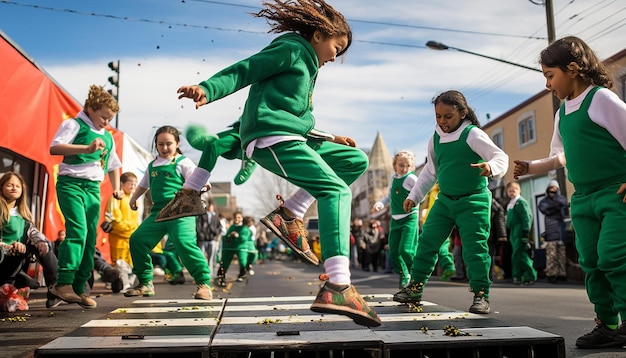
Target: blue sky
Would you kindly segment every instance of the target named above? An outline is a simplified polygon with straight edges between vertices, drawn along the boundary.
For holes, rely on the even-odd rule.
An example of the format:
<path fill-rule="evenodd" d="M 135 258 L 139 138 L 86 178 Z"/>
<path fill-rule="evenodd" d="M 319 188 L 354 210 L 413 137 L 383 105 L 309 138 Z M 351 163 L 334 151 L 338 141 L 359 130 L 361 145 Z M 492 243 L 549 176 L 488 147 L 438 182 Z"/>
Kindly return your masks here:
<path fill-rule="evenodd" d="M 537 68 L 538 53 L 547 45 L 546 13 L 544 7 L 527 0 L 492 0 L 470 1 L 444 0 L 330 0 L 330 4 L 343 13 L 352 26 L 354 41 L 344 59 L 321 69 L 314 96 L 315 114 L 318 128 L 329 132 L 354 137 L 360 147 L 370 148 L 379 131 L 392 153 L 403 148 L 414 151 L 417 158 L 424 158 L 427 140 L 432 134 L 435 122 L 430 99 L 440 92 L 453 88 L 463 91 L 483 124 L 495 118 L 543 89 L 545 80 L 539 73 L 456 51 L 433 51 L 424 46 L 428 40 L 439 41 L 451 46 Z M 171 124 L 183 129 L 190 123 L 201 123 L 213 132 L 222 131 L 240 115 L 247 89 L 195 111 L 191 101 L 177 100 L 176 89 L 182 85 L 196 84 L 227 65 L 253 54 L 268 44 L 276 35 L 267 33 L 268 27 L 263 19 L 254 18 L 248 13 L 260 10 L 260 0 L 207 1 L 203 0 L 109 0 L 105 1 L 16 0 L 0 2 L 0 28 L 82 104 L 91 83 L 109 86 L 107 79 L 112 73 L 107 66 L 107 62 L 121 60 L 119 128 L 148 149 L 156 126 Z M 626 8 L 622 0 L 573 1 L 554 0 L 556 38 L 574 34 L 588 42 L 602 60 L 625 48 Z M 238 163 L 220 160 L 212 177 L 213 181 L 230 181 L 236 172 Z"/>

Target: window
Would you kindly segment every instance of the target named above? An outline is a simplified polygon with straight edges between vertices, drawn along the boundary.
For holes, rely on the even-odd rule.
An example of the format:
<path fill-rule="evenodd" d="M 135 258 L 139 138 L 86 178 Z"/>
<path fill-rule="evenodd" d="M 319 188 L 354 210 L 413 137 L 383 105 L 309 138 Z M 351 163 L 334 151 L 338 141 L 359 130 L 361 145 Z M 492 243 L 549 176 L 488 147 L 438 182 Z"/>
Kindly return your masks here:
<path fill-rule="evenodd" d="M 525 113 L 521 116 L 518 122 L 518 137 L 520 148 L 536 141 L 535 124 L 535 116 L 533 111 Z"/>
<path fill-rule="evenodd" d="M 499 130 L 494 131 L 491 138 L 495 145 L 501 149 L 504 149 L 503 140 L 503 136 L 502 129 L 497 129 Z"/>

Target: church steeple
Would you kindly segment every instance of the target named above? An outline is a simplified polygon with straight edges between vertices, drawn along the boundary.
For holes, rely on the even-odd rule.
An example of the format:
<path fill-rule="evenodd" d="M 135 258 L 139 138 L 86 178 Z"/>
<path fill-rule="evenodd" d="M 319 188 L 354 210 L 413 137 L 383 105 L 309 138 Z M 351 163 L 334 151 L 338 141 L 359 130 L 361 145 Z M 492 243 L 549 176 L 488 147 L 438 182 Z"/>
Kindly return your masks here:
<path fill-rule="evenodd" d="M 376 136 L 374 143 L 371 150 L 369 154 L 369 166 L 368 170 L 383 170 L 387 171 L 389 170 L 393 171 L 392 160 L 392 156 L 389 151 L 379 130 Z"/>

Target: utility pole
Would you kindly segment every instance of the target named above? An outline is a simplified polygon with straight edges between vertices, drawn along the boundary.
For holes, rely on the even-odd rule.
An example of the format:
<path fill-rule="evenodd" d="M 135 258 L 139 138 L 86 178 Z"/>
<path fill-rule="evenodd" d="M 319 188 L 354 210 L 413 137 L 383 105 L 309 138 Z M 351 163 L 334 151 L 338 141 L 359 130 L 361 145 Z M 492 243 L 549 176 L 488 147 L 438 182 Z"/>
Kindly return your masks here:
<path fill-rule="evenodd" d="M 553 0 L 545 0 L 544 3 L 546 14 L 547 33 L 548 37 L 548 43 L 551 44 L 556 40 L 556 35 L 554 19 L 553 4 Z M 557 182 L 559 183 L 561 194 L 567 197 L 567 186 L 566 177 L 564 168 L 559 168 L 556 170 Z M 561 101 L 557 97 L 553 95 L 552 97 L 553 103 L 553 115 L 560 109 Z M 556 127 L 555 130 L 559 130 Z"/>

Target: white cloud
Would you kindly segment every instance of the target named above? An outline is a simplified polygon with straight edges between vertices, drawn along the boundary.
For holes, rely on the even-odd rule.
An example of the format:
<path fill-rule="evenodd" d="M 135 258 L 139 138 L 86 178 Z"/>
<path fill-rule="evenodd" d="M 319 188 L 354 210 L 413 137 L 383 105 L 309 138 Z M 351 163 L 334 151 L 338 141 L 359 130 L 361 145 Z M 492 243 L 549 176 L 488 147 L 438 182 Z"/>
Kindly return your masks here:
<path fill-rule="evenodd" d="M 424 48 L 426 41 L 434 40 L 466 50 L 538 68 L 537 57 L 548 41 L 507 36 L 481 35 L 475 32 L 546 37 L 545 9 L 528 1 L 376 0 L 331 0 L 347 19 L 380 22 L 376 25 L 353 20 L 354 42 L 343 63 L 328 64 L 321 69 L 314 96 L 315 115 L 320 129 L 355 138 L 361 147 L 370 147 L 380 130 L 391 152 L 406 148 L 415 152 L 417 158 L 425 157 L 426 143 L 434 128 L 431 98 L 439 92 L 453 88 L 463 91 L 483 123 L 488 112 L 492 119 L 543 89 L 544 81 L 541 74 L 458 51 L 435 51 Z M 121 59 L 119 128 L 148 148 L 156 127 L 166 124 L 174 125 L 182 129 L 189 123 L 202 123 L 212 132 L 222 131 L 239 116 L 246 97 L 247 89 L 196 110 L 190 99 L 178 100 L 176 91 L 179 86 L 198 83 L 222 68 L 261 49 L 276 35 L 262 33 L 268 31 L 264 21 L 248 15 L 255 9 L 192 2 L 160 4 L 112 0 L 103 4 L 60 1 L 48 6 L 180 23 L 209 26 L 213 29 L 150 24 L 23 8 L 0 3 L 0 19 L 4 31 L 20 45 L 82 104 L 92 83 L 104 85 L 111 71 L 105 66 L 110 60 Z M 624 49 L 623 33 L 625 8 L 615 2 L 601 0 L 593 3 L 556 0 L 554 6 L 557 37 L 572 33 L 586 40 L 603 59 Z M 230 181 L 240 165 L 237 161 L 220 160 L 213 175 L 213 181 Z M 462 32 L 395 26 L 389 24 L 414 25 L 432 28 L 466 30 Z M 260 0 L 238 0 L 237 4 L 260 7 Z M 216 27 L 249 30 L 257 33 L 218 31 Z"/>

